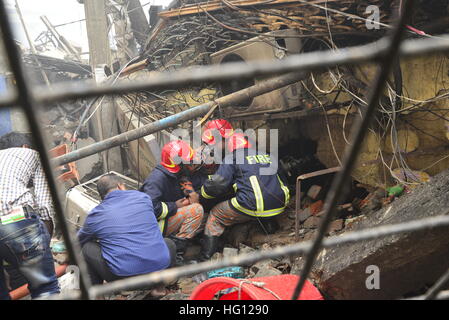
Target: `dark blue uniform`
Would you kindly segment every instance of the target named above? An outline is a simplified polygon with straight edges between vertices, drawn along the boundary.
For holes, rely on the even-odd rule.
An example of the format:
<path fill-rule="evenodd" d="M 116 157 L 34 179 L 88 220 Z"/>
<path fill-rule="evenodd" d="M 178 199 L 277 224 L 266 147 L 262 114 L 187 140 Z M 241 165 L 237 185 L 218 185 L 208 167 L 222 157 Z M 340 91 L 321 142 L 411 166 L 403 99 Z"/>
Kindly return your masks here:
<path fill-rule="evenodd" d="M 230 187 L 234 187 L 235 195 L 230 201 L 230 206 L 237 212 L 256 217 L 269 217 L 277 215 L 283 212 L 289 201 L 289 192 L 288 188 L 284 183 L 278 173 L 277 168 L 273 171 L 272 165 L 277 163 L 277 159 L 267 154 L 257 154 L 256 150 L 252 149 L 238 149 L 231 154 L 227 155 L 214 176 L 210 179 L 205 181 L 201 190 L 201 197 L 207 199 L 215 198 L 228 191 Z"/>
<path fill-rule="evenodd" d="M 164 221 L 169 217 L 175 215 L 178 209 L 175 202 L 180 199 L 185 197 L 180 188 L 179 176 L 176 174 L 168 172 L 162 165 L 157 165 L 146 179 L 140 190 L 144 192 L 150 196 L 152 200 L 155 215 L 160 222 L 161 227 L 165 225 Z M 161 228 L 162 231 L 165 228 Z"/>

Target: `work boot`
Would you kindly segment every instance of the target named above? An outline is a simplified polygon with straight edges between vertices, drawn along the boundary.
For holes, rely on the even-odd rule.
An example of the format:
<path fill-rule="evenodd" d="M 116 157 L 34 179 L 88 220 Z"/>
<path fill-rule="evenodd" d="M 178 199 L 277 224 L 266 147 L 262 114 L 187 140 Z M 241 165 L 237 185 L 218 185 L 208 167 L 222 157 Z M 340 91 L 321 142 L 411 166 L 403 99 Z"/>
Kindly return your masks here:
<path fill-rule="evenodd" d="M 176 259 L 175 266 L 181 266 L 185 264 L 185 260 L 184 257 L 183 257 L 186 251 L 188 243 L 189 243 L 189 239 L 181 238 L 174 236 L 169 236 L 169 240 L 170 239 L 175 243 L 176 247 Z"/>
<path fill-rule="evenodd" d="M 219 241 L 219 236 L 208 236 L 204 235 L 201 245 L 202 248 L 199 259 L 201 261 L 205 261 L 210 259 L 215 252 L 217 252 L 218 245 Z"/>

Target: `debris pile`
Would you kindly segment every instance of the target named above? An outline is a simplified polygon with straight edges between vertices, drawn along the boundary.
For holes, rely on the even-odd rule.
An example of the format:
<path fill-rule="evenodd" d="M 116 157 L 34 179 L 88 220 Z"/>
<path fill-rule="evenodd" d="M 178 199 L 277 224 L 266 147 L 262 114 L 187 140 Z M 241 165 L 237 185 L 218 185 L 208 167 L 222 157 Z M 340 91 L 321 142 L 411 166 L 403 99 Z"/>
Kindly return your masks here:
<path fill-rule="evenodd" d="M 351 244 L 341 245 L 324 250 L 319 256 L 311 273 L 311 277 L 320 290 L 330 299 L 391 299 L 402 297 L 415 296 L 424 292 L 426 288 L 430 287 L 449 266 L 449 239 L 446 227 L 438 229 L 408 233 L 402 233 L 369 241 L 363 241 Z M 363 201 L 361 214 L 351 218 L 346 218 L 344 228 L 340 232 L 361 230 L 378 226 L 394 224 L 447 214 L 448 202 L 449 170 L 433 177 L 430 182 L 420 186 L 390 203 L 392 198 L 402 190 L 402 188 L 389 189 L 388 193 L 377 190 L 369 194 Z M 380 290 L 371 290 L 366 285 L 366 279 L 370 275 L 367 270 L 371 266 L 375 266 L 379 272 Z M 293 262 L 292 273 L 300 272 L 304 262 L 303 257 L 299 257 Z M 375 209 L 383 205 L 380 210 Z"/>
<path fill-rule="evenodd" d="M 170 292 L 160 300 L 187 300 L 196 287 L 203 281 L 217 277 L 230 277 L 238 279 L 249 279 L 274 276 L 285 274 L 290 274 L 292 264 L 289 258 L 281 258 L 277 259 L 267 259 L 250 265 L 229 267 L 211 271 L 196 275 L 192 277 L 184 277 L 178 280 L 174 285 L 168 286 Z M 215 261 L 240 254 L 245 254 L 254 252 L 257 250 L 268 250 L 272 249 L 271 244 L 265 243 L 258 247 L 253 248 L 244 244 L 241 244 L 236 248 L 228 246 L 224 247 L 222 252 L 216 252 L 212 258 Z"/>

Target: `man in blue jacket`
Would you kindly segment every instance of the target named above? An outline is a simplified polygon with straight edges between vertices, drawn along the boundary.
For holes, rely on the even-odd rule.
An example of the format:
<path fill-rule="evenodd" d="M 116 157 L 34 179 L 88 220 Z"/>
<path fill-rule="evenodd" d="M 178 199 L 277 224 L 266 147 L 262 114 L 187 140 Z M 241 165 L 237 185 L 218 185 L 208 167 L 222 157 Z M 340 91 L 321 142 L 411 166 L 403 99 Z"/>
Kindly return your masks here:
<path fill-rule="evenodd" d="M 82 248 L 82 252 L 86 260 L 90 277 L 93 284 L 100 284 L 104 281 L 108 282 L 128 277 L 152 272 L 164 269 L 170 266 L 171 262 L 175 255 L 175 246 L 171 240 L 164 241 L 154 214 L 151 198 L 142 192 L 126 189 L 120 178 L 112 174 L 107 174 L 98 179 L 97 188 L 103 201 L 89 213 L 82 228 L 77 235 Z"/>

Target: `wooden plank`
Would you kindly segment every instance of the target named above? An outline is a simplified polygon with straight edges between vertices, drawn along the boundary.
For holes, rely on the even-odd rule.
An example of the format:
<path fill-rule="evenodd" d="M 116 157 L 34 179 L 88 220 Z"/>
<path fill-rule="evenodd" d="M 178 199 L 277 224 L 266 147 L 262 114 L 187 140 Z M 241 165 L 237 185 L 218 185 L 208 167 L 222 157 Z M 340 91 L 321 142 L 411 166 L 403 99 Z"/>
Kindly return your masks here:
<path fill-rule="evenodd" d="M 209 12 L 219 10 L 225 8 L 229 8 L 221 1 L 212 1 L 214 2 L 201 3 L 185 6 L 178 8 L 173 9 L 159 13 L 159 16 L 165 19 L 200 13 L 205 11 Z M 243 0 L 231 1 L 227 1 L 232 5 L 241 7 L 258 6 L 264 5 L 269 6 L 274 6 L 279 5 L 290 4 L 295 3 L 301 6 L 305 6 L 307 5 L 296 0 L 277 0 L 266 2 L 268 1 L 252 0 Z M 314 1 L 310 1 L 311 4 L 317 4 L 326 2 L 325 0 L 318 0 Z M 328 0 L 327 2 L 338 2 L 335 0 Z"/>

